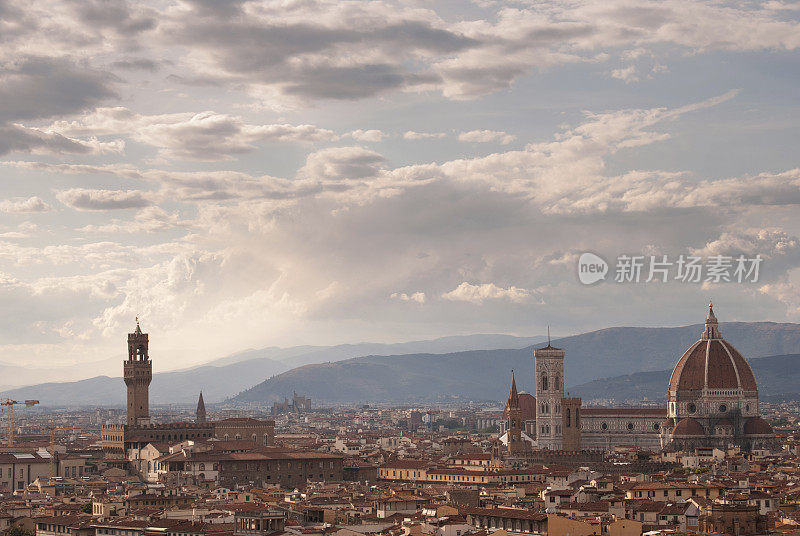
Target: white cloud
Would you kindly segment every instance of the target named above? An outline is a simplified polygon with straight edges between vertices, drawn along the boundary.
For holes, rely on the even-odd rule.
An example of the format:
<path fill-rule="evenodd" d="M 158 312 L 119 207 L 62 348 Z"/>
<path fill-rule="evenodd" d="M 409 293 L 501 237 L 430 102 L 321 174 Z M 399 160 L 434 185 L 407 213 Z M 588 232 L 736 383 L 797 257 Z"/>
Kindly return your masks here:
<path fill-rule="evenodd" d="M 271 124 L 248 124 L 238 117 L 213 112 L 164 114 L 149 116 L 135 113 L 123 107 L 110 108 L 100 108 L 76 120 L 55 122 L 48 129 L 67 135 L 88 135 L 127 134 L 137 141 L 159 148 L 162 155 L 179 158 L 210 161 L 231 159 L 234 155 L 252 152 L 258 143 L 331 141 L 338 138 L 333 131 L 309 125 Z"/>
<path fill-rule="evenodd" d="M 505 288 L 497 286 L 493 283 L 473 284 L 466 282 L 462 282 L 459 286 L 452 290 L 441 295 L 444 299 L 452 301 L 462 301 L 477 304 L 481 304 L 485 301 L 490 300 L 506 300 L 517 303 L 523 303 L 529 300 L 534 296 L 533 292 L 526 289 L 513 286 Z"/>
<path fill-rule="evenodd" d="M 379 142 L 387 135 L 381 131 L 376 129 L 364 130 L 359 129 L 352 131 L 347 134 L 354 139 L 358 141 L 367 142 Z"/>
<path fill-rule="evenodd" d="M 459 141 L 474 143 L 499 143 L 505 145 L 510 143 L 517 137 L 502 131 L 484 130 L 471 130 L 473 131 L 461 132 L 458 137 Z"/>
<path fill-rule="evenodd" d="M 424 132 L 410 131 L 406 131 L 403 135 L 404 139 L 410 140 L 431 139 L 442 138 L 446 137 L 446 133 L 440 132 Z"/>
<path fill-rule="evenodd" d="M 52 209 L 52 207 L 37 196 L 26 198 L 20 198 L 8 199 L 0 201 L 0 212 L 16 214 L 27 213 L 37 213 L 46 212 Z"/>
<path fill-rule="evenodd" d="M 375 177 L 378 173 L 385 160 L 383 156 L 376 152 L 357 146 L 337 147 L 325 149 L 309 154 L 303 167 L 299 170 L 298 175 L 312 179 L 334 180 L 361 179 Z"/>
<path fill-rule="evenodd" d="M 409 294 L 405 293 L 392 293 L 390 296 L 391 299 L 396 300 L 407 302 L 414 302 L 421 305 L 426 302 L 426 296 L 424 292 L 418 292 L 420 291 Z"/>
<path fill-rule="evenodd" d="M 57 193 L 57 197 L 60 202 L 72 208 L 83 211 L 100 211 L 146 207 L 152 203 L 152 193 L 135 190 L 109 190 L 74 188 Z"/>

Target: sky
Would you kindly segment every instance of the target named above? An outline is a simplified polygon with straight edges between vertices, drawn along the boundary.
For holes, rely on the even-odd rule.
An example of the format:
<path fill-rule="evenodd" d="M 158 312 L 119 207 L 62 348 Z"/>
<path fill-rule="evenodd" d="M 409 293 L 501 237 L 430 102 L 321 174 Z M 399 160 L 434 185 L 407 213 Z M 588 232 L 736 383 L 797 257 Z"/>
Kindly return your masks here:
<path fill-rule="evenodd" d="M 192 366 L 248 348 L 371 341 L 393 342 L 472 333 L 569 334 L 613 326 L 674 326 L 701 322 L 711 297 L 720 321 L 800 322 L 800 142 L 800 2 L 606 1 L 437 1 L 46 0 L 0 3 L 0 363 L 42 368 L 42 377 L 115 373 L 136 316 L 149 336 L 156 371 Z M 676 259 L 684 256 L 762 258 L 757 280 L 689 282 L 677 279 L 616 283 L 615 266 L 620 255 Z M 587 286 L 578 279 L 578 258 L 590 251 L 610 264 L 607 279 Z"/>

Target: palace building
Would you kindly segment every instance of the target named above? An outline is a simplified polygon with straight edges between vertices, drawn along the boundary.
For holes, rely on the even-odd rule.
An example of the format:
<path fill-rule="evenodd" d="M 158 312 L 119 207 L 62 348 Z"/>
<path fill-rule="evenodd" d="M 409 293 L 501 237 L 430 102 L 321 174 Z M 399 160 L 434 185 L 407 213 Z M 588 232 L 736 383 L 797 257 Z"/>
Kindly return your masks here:
<path fill-rule="evenodd" d="M 243 439 L 267 446 L 274 445 L 274 420 L 262 421 L 250 418 L 233 418 L 212 422 L 207 421 L 205 405 L 201 392 L 198 400 L 195 422 L 187 422 L 156 424 L 151 421 L 149 406 L 149 388 L 152 378 L 152 363 L 149 353 L 149 337 L 147 333 L 143 333 L 137 319 L 135 332 L 127 334 L 128 357 L 123 363 L 124 381 L 127 388 L 127 415 L 126 424 L 108 424 L 102 426 L 101 435 L 103 450 L 107 458 L 125 461 L 134 458 L 137 452 L 149 443 L 160 442 L 178 442 L 186 440 L 229 439 Z"/>
<path fill-rule="evenodd" d="M 682 355 L 674 369 L 668 387 L 668 400 L 666 408 L 622 408 L 582 407 L 581 399 L 564 397 L 564 367 L 565 351 L 550 345 L 534 350 L 536 395 L 532 402 L 533 412 L 522 419 L 520 399 L 513 374 L 511 390 L 506 406 L 500 435 L 494 453 L 510 461 L 528 459 L 537 450 L 573 451 L 586 450 L 607 450 L 623 445 L 652 450 L 690 450 L 697 447 L 738 447 L 743 450 L 759 448 L 775 448 L 775 436 L 769 424 L 760 417 L 757 383 L 750 367 L 742 355 L 721 336 L 713 307 L 710 303 L 702 337 Z"/>

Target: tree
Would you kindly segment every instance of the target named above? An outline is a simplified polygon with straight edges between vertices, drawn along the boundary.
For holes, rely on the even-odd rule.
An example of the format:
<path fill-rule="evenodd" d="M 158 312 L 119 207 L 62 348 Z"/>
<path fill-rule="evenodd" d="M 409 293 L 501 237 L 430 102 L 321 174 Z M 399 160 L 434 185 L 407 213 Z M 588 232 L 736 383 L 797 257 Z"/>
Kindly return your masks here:
<path fill-rule="evenodd" d="M 32 530 L 26 529 L 22 527 L 15 525 L 6 530 L 3 534 L 3 536 L 36 536 L 36 532 Z"/>

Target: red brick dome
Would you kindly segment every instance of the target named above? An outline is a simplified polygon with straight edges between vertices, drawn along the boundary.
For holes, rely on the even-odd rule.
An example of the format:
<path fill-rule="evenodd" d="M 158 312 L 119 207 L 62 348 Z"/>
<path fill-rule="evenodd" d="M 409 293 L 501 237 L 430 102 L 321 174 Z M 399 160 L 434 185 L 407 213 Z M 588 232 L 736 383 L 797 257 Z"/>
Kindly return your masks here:
<path fill-rule="evenodd" d="M 698 391 L 704 389 L 741 389 L 746 392 L 757 392 L 757 384 L 751 368 L 742 355 L 729 343 L 722 338 L 717 326 L 717 321 L 712 309 L 710 308 L 702 338 L 691 346 L 682 356 L 673 370 L 669 384 L 669 393 L 674 394 L 681 390 Z"/>
<path fill-rule="evenodd" d="M 687 417 L 678 422 L 673 431 L 673 436 L 702 436 L 706 435 L 705 431 L 700 423 L 693 418 Z"/>
<path fill-rule="evenodd" d="M 752 417 L 745 422 L 744 431 L 744 435 L 773 435 L 773 428 L 761 417 Z"/>

